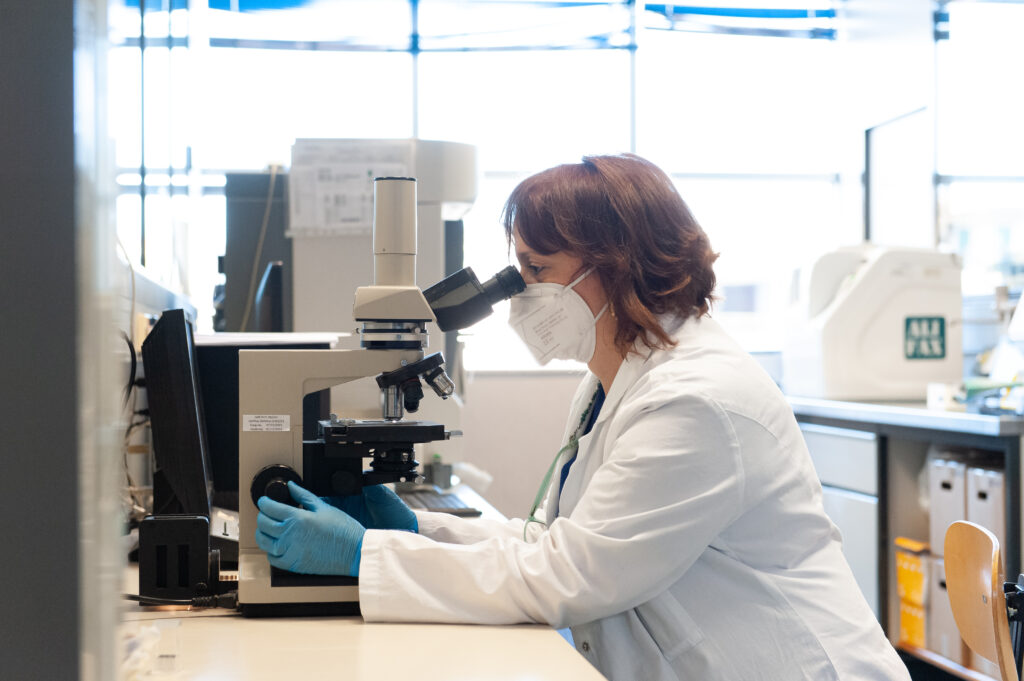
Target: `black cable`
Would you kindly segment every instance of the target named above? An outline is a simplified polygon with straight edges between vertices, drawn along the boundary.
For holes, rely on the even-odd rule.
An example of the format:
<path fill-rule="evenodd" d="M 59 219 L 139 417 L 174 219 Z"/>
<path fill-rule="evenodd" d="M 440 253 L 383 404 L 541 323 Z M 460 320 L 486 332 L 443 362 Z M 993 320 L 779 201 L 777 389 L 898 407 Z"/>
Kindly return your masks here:
<path fill-rule="evenodd" d="M 257 280 L 260 275 L 260 265 L 264 243 L 273 204 L 275 181 L 278 170 L 277 164 L 271 164 L 270 169 L 270 174 L 264 214 L 257 242 L 251 270 L 247 299 L 244 310 L 239 331 L 246 332 L 253 306 Z"/>
<path fill-rule="evenodd" d="M 237 609 L 238 597 L 237 591 L 229 591 L 222 594 L 207 596 L 198 596 L 191 599 L 170 599 L 146 597 L 135 594 L 122 594 L 123 598 L 138 602 L 142 605 L 181 605 L 202 608 L 211 608 L 215 607 L 233 609 Z"/>
<path fill-rule="evenodd" d="M 122 330 L 122 336 L 128 346 L 131 360 L 129 380 L 125 389 L 124 402 L 124 406 L 127 406 L 131 393 L 136 381 L 137 365 L 137 358 L 133 343 L 128 333 Z"/>
<path fill-rule="evenodd" d="M 122 596 L 127 600 L 136 601 L 144 605 L 191 605 L 191 600 L 185 600 L 169 599 L 144 597 L 136 594 L 123 594 Z"/>

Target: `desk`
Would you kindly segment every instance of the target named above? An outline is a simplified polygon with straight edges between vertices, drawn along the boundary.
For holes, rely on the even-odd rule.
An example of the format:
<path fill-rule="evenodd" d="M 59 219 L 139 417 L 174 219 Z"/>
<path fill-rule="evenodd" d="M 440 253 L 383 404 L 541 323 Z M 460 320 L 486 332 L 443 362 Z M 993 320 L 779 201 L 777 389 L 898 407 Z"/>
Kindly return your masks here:
<path fill-rule="evenodd" d="M 557 631 L 545 625 L 483 626 L 468 625 L 367 623 L 358 617 L 277 618 L 250 619 L 222 609 L 189 611 L 166 608 L 144 608 L 126 602 L 122 613 L 121 640 L 131 640 L 142 647 L 134 674 L 126 673 L 123 681 L 279 681 L 283 679 L 316 679 L 432 681 L 600 681 L 604 679 Z M 462 485 L 454 490 L 465 502 L 482 510 L 484 517 L 503 519 L 500 513 L 468 486 Z M 137 568 L 127 570 L 124 583 L 129 592 L 137 593 Z"/>
<path fill-rule="evenodd" d="M 122 623 L 122 637 L 144 635 L 153 648 L 145 672 L 137 678 L 172 681 L 278 681 L 289 678 L 314 679 L 441 681 L 525 681 L 564 680 L 600 681 L 604 678 L 553 629 L 541 625 L 491 626 L 423 624 L 369 624 L 357 617 L 249 619 L 237 615 L 169 617 L 162 611 L 153 620 L 143 617 Z"/>

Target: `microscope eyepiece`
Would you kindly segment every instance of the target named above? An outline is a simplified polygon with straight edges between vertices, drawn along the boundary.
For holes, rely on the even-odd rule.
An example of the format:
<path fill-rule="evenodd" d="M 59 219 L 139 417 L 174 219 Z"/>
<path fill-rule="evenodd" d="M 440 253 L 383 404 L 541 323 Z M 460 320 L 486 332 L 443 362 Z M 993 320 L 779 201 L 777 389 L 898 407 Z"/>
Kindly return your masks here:
<path fill-rule="evenodd" d="M 526 284 L 519 272 L 514 266 L 508 266 L 497 273 L 489 280 L 483 283 L 482 288 L 489 301 L 492 305 L 496 303 L 509 298 L 525 290 Z"/>
<path fill-rule="evenodd" d="M 508 266 L 481 285 L 472 269 L 468 267 L 458 271 L 424 291 L 424 295 L 436 317 L 439 328 L 443 331 L 456 330 L 466 328 L 490 315 L 494 304 L 511 297 L 524 290 L 526 284 L 514 266 Z"/>

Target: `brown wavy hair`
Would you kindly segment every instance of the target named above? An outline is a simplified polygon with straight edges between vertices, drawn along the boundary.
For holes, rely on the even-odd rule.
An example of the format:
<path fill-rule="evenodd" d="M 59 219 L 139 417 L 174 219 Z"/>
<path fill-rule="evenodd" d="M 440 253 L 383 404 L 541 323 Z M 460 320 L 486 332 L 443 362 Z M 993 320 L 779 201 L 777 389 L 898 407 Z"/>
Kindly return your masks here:
<path fill-rule="evenodd" d="M 656 316 L 672 312 L 684 318 L 706 315 L 714 299 L 712 294 L 716 281 L 712 266 L 718 255 L 666 173 L 652 163 L 634 154 L 601 156 L 584 156 L 581 163 L 559 165 L 526 178 L 513 190 L 504 207 L 502 219 L 510 250 L 515 227 L 526 245 L 543 255 L 566 251 L 594 268 L 609 299 L 609 308 L 617 324 L 614 343 L 624 357 L 638 337 L 651 348 L 666 348 L 675 344 Z"/>

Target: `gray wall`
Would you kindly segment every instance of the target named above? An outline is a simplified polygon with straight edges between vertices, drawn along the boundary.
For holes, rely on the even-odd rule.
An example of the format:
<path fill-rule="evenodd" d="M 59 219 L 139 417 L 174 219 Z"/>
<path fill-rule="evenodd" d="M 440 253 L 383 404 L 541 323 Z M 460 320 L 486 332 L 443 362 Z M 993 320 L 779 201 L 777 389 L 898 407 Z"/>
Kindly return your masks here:
<path fill-rule="evenodd" d="M 555 455 L 561 447 L 571 400 L 584 375 L 582 368 L 578 373 L 566 371 L 504 372 L 473 372 L 469 374 L 465 391 L 465 403 L 462 413 L 461 460 L 471 463 L 491 474 L 495 480 L 482 496 L 507 517 L 525 518 L 539 486 Z"/>
<path fill-rule="evenodd" d="M 1 676 L 8 679 L 75 679 L 79 677 L 78 500 L 78 377 L 76 308 L 75 157 L 73 90 L 74 0 L 3 1 L 0 5 L 0 168 L 0 461 L 3 467 L 0 515 L 4 524 L 0 588 L 4 622 L 0 639 Z"/>

